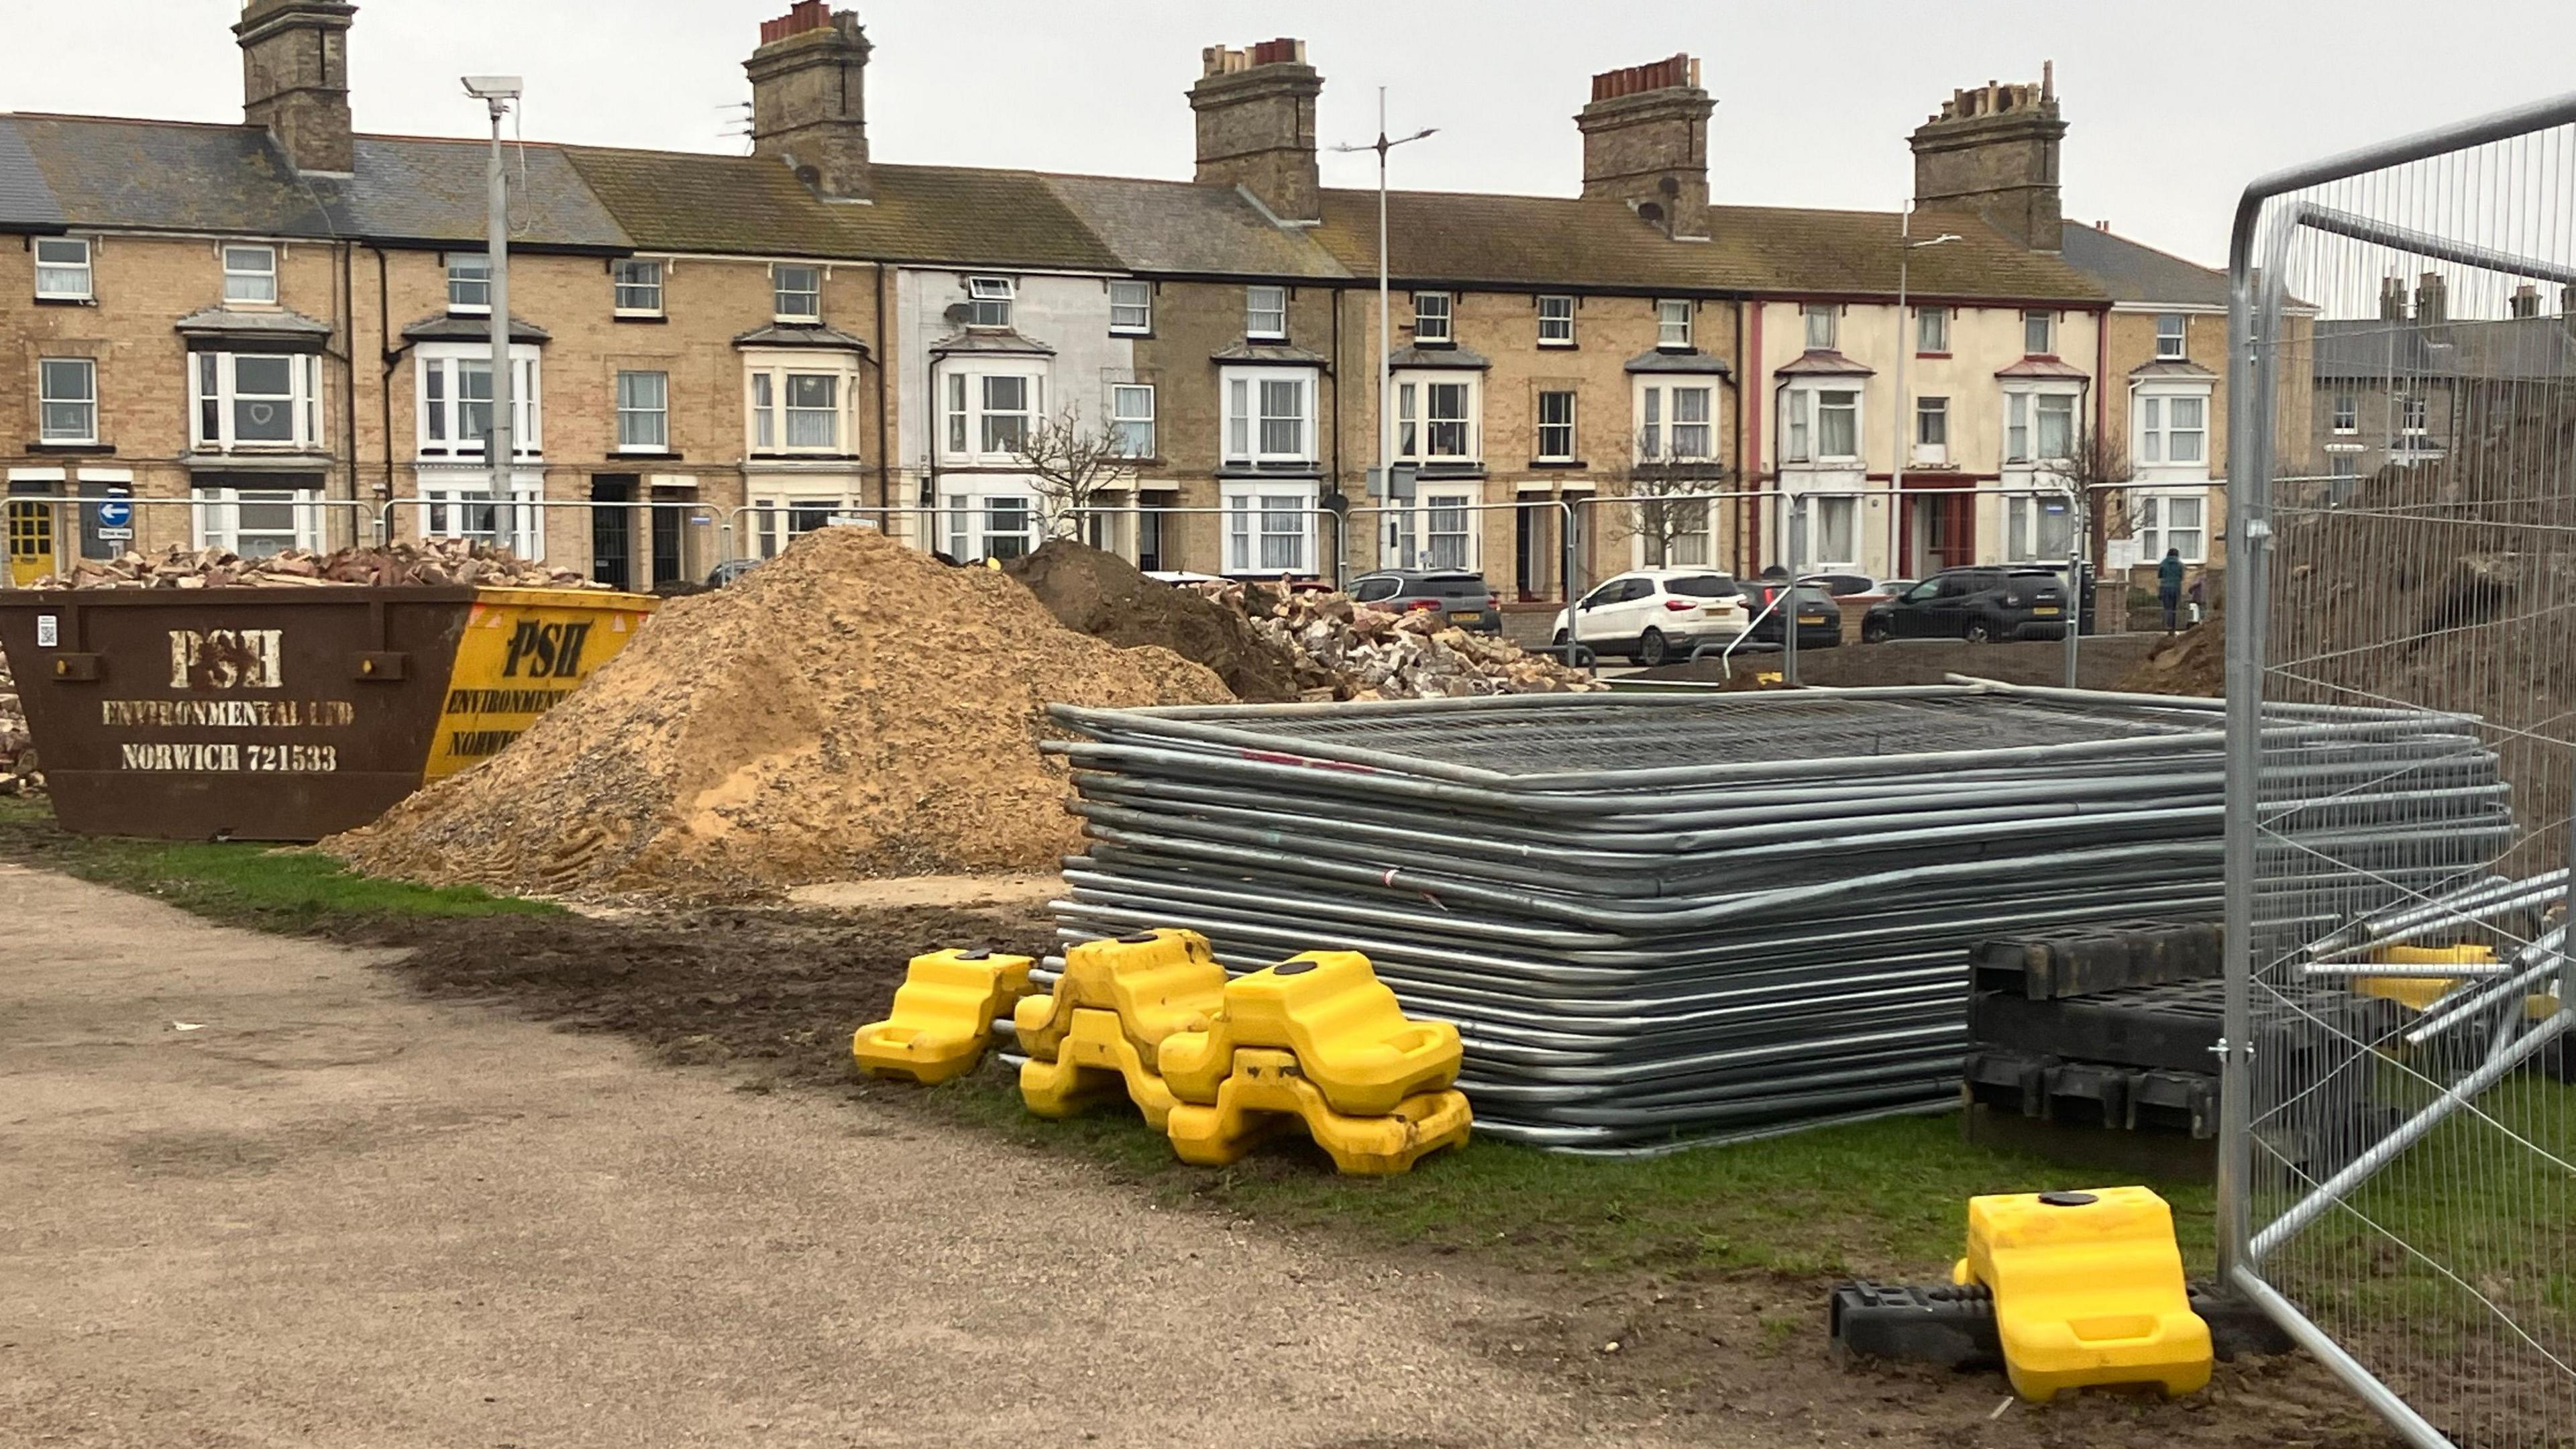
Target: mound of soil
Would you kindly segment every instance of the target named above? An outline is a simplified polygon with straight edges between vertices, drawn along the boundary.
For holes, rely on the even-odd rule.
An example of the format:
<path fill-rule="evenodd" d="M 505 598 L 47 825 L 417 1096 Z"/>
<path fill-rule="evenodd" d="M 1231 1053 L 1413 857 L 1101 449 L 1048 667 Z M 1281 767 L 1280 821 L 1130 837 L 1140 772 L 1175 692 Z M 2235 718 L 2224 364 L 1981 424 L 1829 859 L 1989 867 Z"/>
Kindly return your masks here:
<path fill-rule="evenodd" d="M 2114 687 L 2122 691 L 2206 698 L 2222 697 L 2225 692 L 2226 624 L 2223 609 L 2214 609 L 2199 623 L 2160 642 L 2158 646 Z"/>
<path fill-rule="evenodd" d="M 1285 650 L 1261 638 L 1240 611 L 1226 608 L 1197 591 L 1157 582 L 1117 555 L 1070 540 L 1055 540 L 1004 566 L 1007 573 L 1027 586 L 1064 626 L 1121 647 L 1159 646 L 1211 669 L 1241 701 L 1289 702 L 1299 697 L 1294 660 Z"/>
<path fill-rule="evenodd" d="M 1105 707 L 1228 702 L 1234 697 L 1212 673 L 1162 648 L 1121 649 L 1062 627 L 1026 588 L 990 569 L 956 569 L 866 529 L 821 529 L 727 589 L 667 603 L 618 657 L 490 762 L 417 793 L 374 824 L 323 845 L 373 874 L 537 893 L 711 896 L 773 893 L 802 883 L 858 877 L 1049 868 L 1079 845 L 1063 760 L 1038 753 L 1049 702 Z"/>

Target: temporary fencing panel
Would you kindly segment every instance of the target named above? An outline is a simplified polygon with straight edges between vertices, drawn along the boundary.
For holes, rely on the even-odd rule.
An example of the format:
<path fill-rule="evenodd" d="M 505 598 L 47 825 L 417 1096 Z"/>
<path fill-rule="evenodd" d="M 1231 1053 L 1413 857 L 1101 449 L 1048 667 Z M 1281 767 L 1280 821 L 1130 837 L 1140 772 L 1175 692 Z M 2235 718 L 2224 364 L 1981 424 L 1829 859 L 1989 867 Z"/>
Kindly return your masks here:
<path fill-rule="evenodd" d="M 2576 749 L 2576 97 L 2280 173 L 2249 187 L 2234 232 L 2228 612 L 2230 988 L 2221 1249 L 2231 1283 L 2263 1304 L 2417 1445 L 2559 1446 L 2576 1440 L 2576 1121 L 2566 923 Z M 2458 837 L 2476 847 L 2449 868 L 2427 872 L 2392 848 L 2393 838 L 2435 816 L 2455 817 L 2472 792 L 2495 798 L 2497 815 Z M 2280 1030 L 2328 1023 L 2317 1002 L 2362 992 L 2406 1003 L 2374 1016 L 2330 1014 L 2342 1050 L 2273 1050 Z M 2386 729 L 2417 742 L 2373 778 L 2329 790 L 2320 779 L 2347 758 L 2345 739 Z M 2320 1123 L 2341 1124 L 2337 1151 L 2314 1152 Z"/>

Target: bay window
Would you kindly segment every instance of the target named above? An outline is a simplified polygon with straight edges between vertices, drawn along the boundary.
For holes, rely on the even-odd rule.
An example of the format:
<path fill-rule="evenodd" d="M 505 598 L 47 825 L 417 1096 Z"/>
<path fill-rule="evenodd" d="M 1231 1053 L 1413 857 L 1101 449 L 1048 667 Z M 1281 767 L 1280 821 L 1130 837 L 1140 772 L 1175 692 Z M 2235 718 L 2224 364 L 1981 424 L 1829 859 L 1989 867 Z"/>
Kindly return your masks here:
<path fill-rule="evenodd" d="M 1858 499 L 1847 496 L 1810 497 L 1806 503 L 1805 570 L 1858 570 Z"/>
<path fill-rule="evenodd" d="M 1023 362 L 1006 371 L 967 367 L 953 361 L 942 364 L 940 395 L 942 402 L 941 442 L 943 455 L 952 462 L 1008 461 L 1025 445 L 1044 409 L 1044 378 Z"/>
<path fill-rule="evenodd" d="M 945 493 L 943 500 L 943 551 L 960 561 L 1007 560 L 1022 557 L 1035 550 L 1041 541 L 1042 512 L 1036 495 L 1020 484 L 1001 483 L 995 486 Z"/>
<path fill-rule="evenodd" d="M 1639 389 L 1639 455 L 1641 461 L 1708 462 L 1716 457 L 1715 391 L 1712 385 L 1647 383 Z"/>
<path fill-rule="evenodd" d="M 2064 461 L 2072 457 L 2075 444 L 2075 394 L 2071 392 L 2045 392 L 2015 391 L 2006 393 L 2006 464 Z"/>
<path fill-rule="evenodd" d="M 1425 494 L 1421 504 L 1423 519 L 1423 548 L 1420 566 L 1427 569 L 1465 570 L 1472 566 L 1473 550 L 1472 520 L 1475 516 L 1472 496 L 1464 493 Z"/>
<path fill-rule="evenodd" d="M 747 411 L 752 454 L 848 457 L 857 453 L 858 434 L 852 411 L 858 391 L 855 358 L 822 348 L 746 354 Z M 667 404 L 667 376 L 660 394 Z"/>
<path fill-rule="evenodd" d="M 2147 395 L 2137 398 L 2139 423 L 2135 457 L 2140 464 L 2203 465 L 2207 462 L 2206 437 L 2207 398 L 2200 396 L 2169 396 Z"/>
<path fill-rule="evenodd" d="M 1476 421 L 1477 383 L 1466 378 L 1432 380 L 1418 378 L 1397 383 L 1398 455 L 1411 460 L 1454 463 L 1469 462 L 1479 457 Z"/>
<path fill-rule="evenodd" d="M 2208 490 L 2142 493 L 2133 499 L 2134 529 L 2141 559 L 2159 562 L 2168 549 L 2178 551 L 2185 563 L 2196 564 L 2206 562 L 2208 537 L 2207 518 Z"/>
<path fill-rule="evenodd" d="M 485 476 L 441 482 L 425 474 L 420 485 L 420 527 L 422 536 L 465 540 L 484 546 L 506 549 L 524 559 L 543 558 L 543 508 L 535 506 L 542 498 L 542 482 L 529 474 L 514 480 L 509 496 L 496 499 Z"/>
<path fill-rule="evenodd" d="M 1787 392 L 1784 462 L 1855 462 L 1859 456 L 1859 391 L 1852 388 L 1794 387 Z"/>
<path fill-rule="evenodd" d="M 323 447 L 320 358 L 313 354 L 237 354 L 202 352 L 192 355 L 192 447 L 202 450 L 247 450 L 316 451 Z"/>
<path fill-rule="evenodd" d="M 318 489 L 295 487 L 247 488 L 201 485 L 192 489 L 192 546 L 199 549 L 218 548 L 247 559 L 272 557 L 290 548 L 318 551 L 324 542 Z"/>
<path fill-rule="evenodd" d="M 1232 574 L 1310 574 L 1315 571 L 1314 512 L 1316 495 L 1313 484 L 1248 480 L 1220 484 L 1225 526 L 1224 572 Z"/>
<path fill-rule="evenodd" d="M 1302 369 L 1228 368 L 1222 376 L 1225 403 L 1224 458 L 1229 463 L 1270 464 L 1310 463 L 1314 456 L 1314 374 Z"/>
<path fill-rule="evenodd" d="M 762 558 L 775 557 L 798 537 L 832 525 L 875 527 L 874 516 L 860 511 L 860 485 L 854 480 L 786 479 L 756 476 L 749 481 L 748 503 L 752 509 L 747 532 L 751 548 Z"/>
<path fill-rule="evenodd" d="M 2006 496 L 2006 561 L 2013 563 L 2058 562 L 2070 557 L 2075 544 L 2077 512 L 2070 497 L 2056 495 Z"/>
<path fill-rule="evenodd" d="M 490 350 L 477 344 L 423 344 L 416 350 L 418 453 L 424 458 L 457 458 L 486 456 L 493 397 Z M 542 453 L 541 364 L 533 345 L 512 348 L 514 451 L 519 457 L 536 457 Z"/>

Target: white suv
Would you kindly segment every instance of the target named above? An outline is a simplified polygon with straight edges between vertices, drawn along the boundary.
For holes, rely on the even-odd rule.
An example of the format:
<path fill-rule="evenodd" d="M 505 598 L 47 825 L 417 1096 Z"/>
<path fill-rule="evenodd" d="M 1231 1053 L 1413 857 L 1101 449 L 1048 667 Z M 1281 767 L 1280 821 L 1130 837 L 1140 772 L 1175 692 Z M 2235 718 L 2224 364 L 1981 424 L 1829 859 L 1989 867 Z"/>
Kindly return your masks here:
<path fill-rule="evenodd" d="M 1579 642 L 1599 654 L 1620 654 L 1649 667 L 1687 656 L 1699 642 L 1729 642 L 1745 630 L 1750 616 L 1740 588 L 1731 575 L 1705 569 L 1649 569 L 1626 572 L 1607 580 L 1556 617 L 1551 636 L 1556 643 Z"/>

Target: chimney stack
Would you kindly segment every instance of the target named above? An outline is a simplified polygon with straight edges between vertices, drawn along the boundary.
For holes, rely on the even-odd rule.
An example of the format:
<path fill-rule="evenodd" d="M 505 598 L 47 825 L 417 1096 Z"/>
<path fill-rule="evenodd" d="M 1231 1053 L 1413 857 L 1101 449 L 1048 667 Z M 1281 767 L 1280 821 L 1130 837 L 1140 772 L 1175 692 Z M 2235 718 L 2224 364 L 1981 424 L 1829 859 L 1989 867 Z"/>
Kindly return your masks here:
<path fill-rule="evenodd" d="M 1202 50 L 1203 74 L 1187 93 L 1196 121 L 1196 180 L 1201 183 L 1241 186 L 1281 221 L 1302 222 L 1320 221 L 1320 181 L 1317 161 L 1315 111 L 1323 80 L 1307 62 L 1304 41 L 1279 37 L 1242 50 L 1213 45 Z"/>
<path fill-rule="evenodd" d="M 2428 271 L 2422 274 L 2415 295 L 2416 321 L 2426 323 L 2442 323 L 2447 321 L 2446 283 L 2439 273 Z"/>
<path fill-rule="evenodd" d="M 2509 301 L 2509 316 L 2518 319 L 2531 319 L 2540 316 L 2540 292 L 2535 284 L 2526 282 L 2517 286 Z"/>
<path fill-rule="evenodd" d="M 1575 117 L 1584 139 L 1583 198 L 1623 200 L 1670 237 L 1704 239 L 1709 235 L 1708 142 L 1714 102 L 1701 86 L 1699 61 L 1685 53 L 1656 62 L 1594 75 L 1590 101 Z"/>
<path fill-rule="evenodd" d="M 2067 128 L 2060 116 L 2050 61 L 2037 84 L 1988 82 L 1982 87 L 1958 91 L 1909 138 L 1915 162 L 1915 201 L 1920 206 L 1966 206 L 2033 251 L 2062 251 L 2063 224 L 2060 189 L 2060 145 Z"/>
<path fill-rule="evenodd" d="M 869 154 L 865 131 L 864 72 L 872 48 L 854 12 L 830 10 L 827 0 L 799 0 L 786 15 L 761 25 L 761 45 L 744 65 L 753 87 L 752 135 L 754 155 L 782 158 L 823 197 L 859 201 L 871 197 Z"/>
<path fill-rule="evenodd" d="M 245 123 L 269 130 L 298 174 L 349 175 L 354 172 L 353 128 L 348 89 L 347 38 L 357 6 L 344 0 L 246 0 L 234 32 L 243 55 Z"/>
<path fill-rule="evenodd" d="M 2408 316 L 2408 300 L 2406 286 L 2400 277 L 2391 274 L 2383 278 L 2379 304 L 2379 319 L 2385 321 L 2405 321 Z"/>

